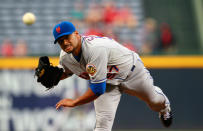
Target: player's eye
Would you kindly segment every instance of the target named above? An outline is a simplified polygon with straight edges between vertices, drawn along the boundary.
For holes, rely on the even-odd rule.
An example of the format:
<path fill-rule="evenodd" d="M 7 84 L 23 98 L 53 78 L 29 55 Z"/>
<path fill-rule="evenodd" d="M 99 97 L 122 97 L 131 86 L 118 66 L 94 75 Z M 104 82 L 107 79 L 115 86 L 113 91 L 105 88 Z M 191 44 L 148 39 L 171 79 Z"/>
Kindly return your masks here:
<path fill-rule="evenodd" d="M 59 43 L 61 45 L 63 42 L 62 38 L 61 40 L 60 38 L 58 41 L 58 45 Z"/>
<path fill-rule="evenodd" d="M 65 35 L 63 39 L 69 40 L 71 37 L 71 35 L 66 35 L 66 37 Z"/>
<path fill-rule="evenodd" d="M 66 35 L 64 36 L 60 38 L 59 37 L 58 44 L 60 44 L 60 45 L 64 43 L 64 40 L 69 40 L 71 36 L 72 35 Z"/>

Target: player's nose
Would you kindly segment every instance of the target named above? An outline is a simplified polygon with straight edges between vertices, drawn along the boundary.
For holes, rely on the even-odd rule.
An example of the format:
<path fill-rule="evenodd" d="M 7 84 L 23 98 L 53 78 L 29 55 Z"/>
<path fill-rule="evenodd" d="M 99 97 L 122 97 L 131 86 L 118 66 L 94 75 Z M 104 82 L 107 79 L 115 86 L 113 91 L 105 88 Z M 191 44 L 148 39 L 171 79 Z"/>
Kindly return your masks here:
<path fill-rule="evenodd" d="M 64 39 L 63 43 L 66 45 L 70 43 L 69 40 L 65 39 Z"/>

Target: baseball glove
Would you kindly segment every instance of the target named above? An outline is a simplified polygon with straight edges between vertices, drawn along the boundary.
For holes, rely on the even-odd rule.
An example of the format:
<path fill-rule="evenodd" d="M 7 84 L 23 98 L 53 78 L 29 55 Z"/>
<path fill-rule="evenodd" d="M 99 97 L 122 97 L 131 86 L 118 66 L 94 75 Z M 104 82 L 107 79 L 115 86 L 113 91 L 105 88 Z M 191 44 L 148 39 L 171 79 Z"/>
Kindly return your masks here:
<path fill-rule="evenodd" d="M 37 82 L 39 82 L 43 85 L 48 89 L 51 89 L 52 88 L 59 83 L 61 77 L 63 73 L 63 69 L 61 68 L 56 67 L 51 65 L 48 57 L 47 56 L 43 56 L 39 58 L 39 61 L 38 66 L 35 70 L 35 76 L 37 76 Z"/>

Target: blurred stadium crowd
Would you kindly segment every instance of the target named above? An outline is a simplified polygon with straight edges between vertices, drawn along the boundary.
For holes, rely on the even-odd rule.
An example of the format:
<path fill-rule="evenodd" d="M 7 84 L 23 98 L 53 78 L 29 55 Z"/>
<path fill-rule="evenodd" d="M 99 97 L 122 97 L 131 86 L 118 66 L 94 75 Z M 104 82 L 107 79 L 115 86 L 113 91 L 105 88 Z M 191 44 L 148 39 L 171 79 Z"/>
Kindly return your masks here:
<path fill-rule="evenodd" d="M 58 1 L 54 0 L 18 0 L 17 4 L 14 0 L 7 0 L 3 2 L 1 0 L 0 9 L 0 27 L 2 31 L 0 33 L 0 55 L 5 57 L 10 56 L 21 56 L 58 55 L 60 50 L 58 45 L 54 45 L 53 42 L 52 29 L 56 23 L 66 20 L 71 21 L 75 24 L 79 32 L 83 35 L 94 35 L 111 37 L 118 41 L 125 46 L 141 54 L 154 54 L 161 51 L 168 52 L 176 52 L 176 43 L 175 36 L 172 31 L 170 25 L 166 23 L 157 24 L 156 20 L 152 18 L 146 18 L 144 10 L 144 5 L 142 0 L 110 0 L 112 1 L 104 0 L 77 0 L 73 1 L 69 0 L 62 0 Z M 33 12 L 36 16 L 37 20 L 36 23 L 30 26 L 24 25 L 21 19 L 25 12 Z"/>

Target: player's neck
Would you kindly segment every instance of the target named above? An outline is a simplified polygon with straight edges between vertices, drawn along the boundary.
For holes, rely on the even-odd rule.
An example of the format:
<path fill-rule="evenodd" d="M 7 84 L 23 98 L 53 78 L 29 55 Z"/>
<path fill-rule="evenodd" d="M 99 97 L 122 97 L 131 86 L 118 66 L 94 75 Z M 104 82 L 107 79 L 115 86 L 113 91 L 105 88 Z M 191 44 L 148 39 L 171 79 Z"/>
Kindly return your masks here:
<path fill-rule="evenodd" d="M 78 56 L 80 54 L 81 48 L 81 36 L 79 36 L 78 44 L 75 50 L 74 52 L 73 50 L 73 55 L 76 56 Z"/>

